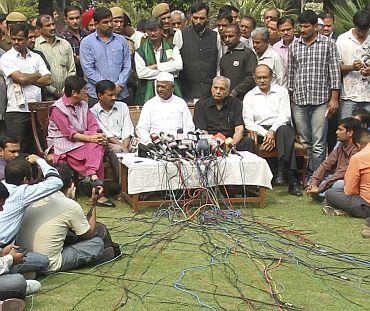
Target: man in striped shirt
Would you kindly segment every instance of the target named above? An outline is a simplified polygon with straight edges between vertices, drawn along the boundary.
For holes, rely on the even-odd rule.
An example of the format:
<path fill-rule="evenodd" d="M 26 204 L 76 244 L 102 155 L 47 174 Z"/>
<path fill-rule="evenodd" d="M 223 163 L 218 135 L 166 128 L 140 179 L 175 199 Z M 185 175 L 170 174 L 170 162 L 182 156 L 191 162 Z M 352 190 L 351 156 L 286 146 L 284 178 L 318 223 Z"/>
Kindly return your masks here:
<path fill-rule="evenodd" d="M 300 39 L 294 42 L 289 46 L 288 59 L 288 88 L 291 94 L 293 114 L 297 130 L 301 137 L 302 141 L 307 147 L 309 158 L 309 177 L 318 168 L 325 158 L 327 127 L 329 117 L 338 110 L 339 102 L 340 76 L 340 70 L 338 54 L 335 42 L 331 39 L 317 33 L 317 14 L 311 10 L 306 10 L 299 16 L 298 21 L 300 25 L 301 35 Z"/>

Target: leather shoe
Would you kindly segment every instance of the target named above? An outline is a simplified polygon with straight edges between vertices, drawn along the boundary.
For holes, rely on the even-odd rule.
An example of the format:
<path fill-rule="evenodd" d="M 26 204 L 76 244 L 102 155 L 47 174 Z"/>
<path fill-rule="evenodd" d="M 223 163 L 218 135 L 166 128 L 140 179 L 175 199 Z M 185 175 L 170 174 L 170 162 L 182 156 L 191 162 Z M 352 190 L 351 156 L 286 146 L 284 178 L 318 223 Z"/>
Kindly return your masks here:
<path fill-rule="evenodd" d="M 115 203 L 108 199 L 105 201 L 101 202 L 97 202 L 97 206 L 106 207 L 114 207 L 116 206 Z"/>
<path fill-rule="evenodd" d="M 302 196 L 303 194 L 300 189 L 298 183 L 294 182 L 289 185 L 289 189 L 288 190 L 289 194 L 297 196 Z"/>
<path fill-rule="evenodd" d="M 284 172 L 278 172 L 276 177 L 274 181 L 274 184 L 277 185 L 282 185 L 286 184 L 286 180 L 284 174 Z"/>

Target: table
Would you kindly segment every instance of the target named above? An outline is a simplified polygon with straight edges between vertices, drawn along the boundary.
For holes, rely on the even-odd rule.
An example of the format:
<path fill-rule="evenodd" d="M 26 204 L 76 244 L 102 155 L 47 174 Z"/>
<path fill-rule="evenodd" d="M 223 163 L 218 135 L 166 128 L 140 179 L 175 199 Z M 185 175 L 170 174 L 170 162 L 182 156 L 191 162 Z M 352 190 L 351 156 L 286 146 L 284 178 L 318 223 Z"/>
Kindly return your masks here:
<path fill-rule="evenodd" d="M 160 161 L 156 161 L 152 159 L 138 157 L 133 154 L 118 154 L 121 165 L 121 170 L 122 200 L 124 200 L 132 207 L 135 212 L 139 212 L 141 206 L 159 206 L 164 200 L 140 200 L 140 195 L 145 193 L 173 189 L 179 189 L 185 185 L 188 188 L 199 188 L 199 173 L 195 165 L 191 161 L 181 160 L 181 169 L 185 182 L 180 179 L 177 166 L 173 162 Z M 254 202 L 259 204 L 260 207 L 265 207 L 265 188 L 272 189 L 271 185 L 272 175 L 271 171 L 265 159 L 261 158 L 250 152 L 245 151 L 240 153 L 242 157 L 232 154 L 225 158 L 219 158 L 211 171 L 214 173 L 207 175 L 210 188 L 216 184 L 227 185 L 237 185 L 258 186 L 258 190 L 253 197 L 231 198 L 232 203 Z"/>

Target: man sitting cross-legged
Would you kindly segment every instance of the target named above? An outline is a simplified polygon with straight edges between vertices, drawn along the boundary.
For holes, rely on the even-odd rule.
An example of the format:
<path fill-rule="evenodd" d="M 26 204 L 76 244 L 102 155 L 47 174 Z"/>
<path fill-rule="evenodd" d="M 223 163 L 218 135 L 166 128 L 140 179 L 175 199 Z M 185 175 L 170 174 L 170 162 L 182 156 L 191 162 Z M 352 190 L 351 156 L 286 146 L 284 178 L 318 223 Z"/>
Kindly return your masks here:
<path fill-rule="evenodd" d="M 370 217 L 370 132 L 366 129 L 362 128 L 354 132 L 354 142 L 360 151 L 351 157 L 347 170 L 344 177 L 344 189 L 328 189 L 325 196 L 326 204 L 323 208 L 324 213 L 331 215 L 340 215 L 344 212 L 354 217 L 365 218 Z"/>
<path fill-rule="evenodd" d="M 27 280 L 20 274 L 16 272 L 20 270 L 16 266 L 24 264 L 26 254 L 20 251 L 19 246 L 11 244 L 1 249 L 0 247 L 0 310 L 23 310 L 25 304 L 24 300 L 25 296 L 35 293 L 41 288 L 41 284 L 35 280 Z M 2 182 L 0 185 L 0 212 L 2 212 L 5 201 L 9 196 L 9 192 Z"/>
<path fill-rule="evenodd" d="M 29 249 L 48 256 L 49 260 L 49 265 L 47 272 L 65 271 L 77 268 L 83 265 L 96 262 L 96 260 L 109 260 L 114 258 L 114 256 L 119 254 L 119 248 L 110 238 L 107 228 L 102 224 L 98 224 L 96 220 L 96 203 L 98 194 L 95 192 L 103 189 L 100 187 L 92 189 L 93 195 L 90 202 L 91 206 L 88 218 L 86 218 L 80 205 L 76 202 L 66 197 L 65 194 L 71 185 L 73 173 L 71 169 L 65 164 L 59 164 L 57 168 L 63 182 L 63 186 L 60 191 L 55 193 L 36 202 L 29 207 L 26 212 L 19 232 L 16 237 L 17 243 Z M 68 241 L 65 240 L 68 233 Z"/>
<path fill-rule="evenodd" d="M 330 188 L 343 189 L 344 185 L 343 183 L 344 175 L 347 169 L 351 157 L 358 151 L 353 142 L 353 133 L 361 127 L 361 122 L 352 117 L 345 118 L 339 123 L 337 131 L 337 137 L 340 142 L 338 146 L 334 149 L 314 173 L 308 186 L 306 189 L 306 193 L 319 200 L 323 200 L 325 196 L 325 191 Z"/>
<path fill-rule="evenodd" d="M 288 172 L 289 186 L 289 193 L 293 195 L 302 195 L 295 174 L 297 167 L 294 149 L 294 142 L 296 134 L 295 130 L 290 124 L 291 114 L 289 96 L 287 89 L 276 84 L 272 84 L 273 74 L 271 68 L 266 65 L 257 65 L 254 76 L 257 86 L 245 95 L 243 102 L 243 117 L 246 129 L 257 132 L 259 142 L 262 142 L 262 149 L 270 151 L 276 147 L 278 152 L 278 173 L 275 180 L 276 184 L 284 184 L 284 172 Z"/>

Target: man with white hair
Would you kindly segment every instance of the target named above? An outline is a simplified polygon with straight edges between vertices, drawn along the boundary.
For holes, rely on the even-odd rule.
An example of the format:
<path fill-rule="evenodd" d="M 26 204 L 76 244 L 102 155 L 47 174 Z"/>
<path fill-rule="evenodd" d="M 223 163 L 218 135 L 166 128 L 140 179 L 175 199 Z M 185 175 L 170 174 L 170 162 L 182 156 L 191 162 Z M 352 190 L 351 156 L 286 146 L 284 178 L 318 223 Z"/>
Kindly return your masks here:
<path fill-rule="evenodd" d="M 171 24 L 173 31 L 176 31 L 182 29 L 186 27 L 186 18 L 185 14 L 181 11 L 177 10 L 171 12 Z"/>
<path fill-rule="evenodd" d="M 259 27 L 254 30 L 251 34 L 253 45 L 253 49 L 256 55 L 258 60 L 258 64 L 264 64 L 271 68 L 273 75 L 273 82 L 281 86 L 286 86 L 287 80 L 286 72 L 283 60 L 281 56 L 274 50 L 270 44 L 270 35 L 268 29 L 265 27 Z"/>
<path fill-rule="evenodd" d="M 194 121 L 196 128 L 204 131 L 208 134 L 215 134 L 220 133 L 227 137 L 231 137 L 236 148 L 241 151 L 251 151 L 253 146 L 253 140 L 248 137 L 244 137 L 244 123 L 242 115 L 243 108 L 243 104 L 237 97 L 229 96 L 231 83 L 230 79 L 223 76 L 218 76 L 213 79 L 211 90 L 212 96 L 198 101 L 195 106 L 194 117 Z"/>
<path fill-rule="evenodd" d="M 158 74 L 156 81 L 156 95 L 145 103 L 142 109 L 136 129 L 137 136 L 139 137 L 144 144 L 151 141 L 150 134 L 162 132 L 166 134 L 177 135 L 177 130 L 182 129 L 185 134 L 195 129 L 190 111 L 185 101 L 179 97 L 173 94 L 175 86 L 174 77 L 171 73 L 162 72 Z"/>

